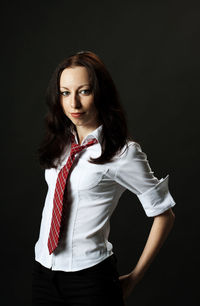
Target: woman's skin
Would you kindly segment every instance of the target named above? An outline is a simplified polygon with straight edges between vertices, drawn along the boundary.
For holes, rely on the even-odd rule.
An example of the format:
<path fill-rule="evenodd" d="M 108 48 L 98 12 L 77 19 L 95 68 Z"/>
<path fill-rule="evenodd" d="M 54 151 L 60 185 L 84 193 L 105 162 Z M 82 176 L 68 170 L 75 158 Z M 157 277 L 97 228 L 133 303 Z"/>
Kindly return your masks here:
<path fill-rule="evenodd" d="M 167 237 L 172 228 L 175 219 L 175 215 L 171 208 L 161 214 L 156 216 L 155 216 L 146 244 L 140 257 L 136 265 L 132 271 L 128 274 L 119 277 L 121 284 L 123 292 L 124 299 L 128 297 L 134 288 L 137 283 L 141 280 L 144 274 L 157 254 Z"/>
<path fill-rule="evenodd" d="M 60 79 L 61 104 L 65 114 L 72 121 L 76 127 L 77 132 L 80 145 L 85 136 L 86 136 L 95 129 L 101 124 L 98 119 L 98 113 L 94 103 L 94 98 L 93 94 L 90 89 L 89 78 L 88 73 L 86 68 L 81 66 L 77 66 L 72 68 L 67 68 L 63 70 Z M 79 112 L 83 113 L 80 118 L 75 118 L 70 114 Z"/>
<path fill-rule="evenodd" d="M 81 66 L 77 66 L 64 69 L 61 75 L 60 80 L 61 104 L 65 114 L 72 121 L 76 127 L 78 139 L 80 145 L 84 138 L 101 124 L 98 119 L 98 113 L 94 103 L 94 98 L 89 86 L 89 76 L 86 68 Z M 124 299 L 126 299 L 131 293 L 136 285 L 142 278 L 162 246 L 172 228 L 174 222 L 175 216 L 171 208 L 161 214 L 156 216 L 155 216 L 146 244 L 136 265 L 130 273 L 119 277 L 123 292 Z M 70 113 L 79 113 L 77 112 L 84 113 L 78 118 L 74 118 Z"/>

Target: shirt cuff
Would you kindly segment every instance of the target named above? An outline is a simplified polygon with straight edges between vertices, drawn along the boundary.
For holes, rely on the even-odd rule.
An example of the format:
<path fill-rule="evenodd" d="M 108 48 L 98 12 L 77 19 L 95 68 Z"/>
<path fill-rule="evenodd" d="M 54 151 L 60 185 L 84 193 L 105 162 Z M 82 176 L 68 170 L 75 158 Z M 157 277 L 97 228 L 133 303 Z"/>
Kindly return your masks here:
<path fill-rule="evenodd" d="M 176 204 L 174 200 L 169 191 L 168 185 L 169 175 L 169 173 L 164 179 L 162 178 L 159 182 L 159 183 L 154 186 L 143 193 L 138 195 L 137 196 L 141 203 L 144 209 L 146 214 L 148 217 L 152 217 L 160 214 L 172 207 Z"/>

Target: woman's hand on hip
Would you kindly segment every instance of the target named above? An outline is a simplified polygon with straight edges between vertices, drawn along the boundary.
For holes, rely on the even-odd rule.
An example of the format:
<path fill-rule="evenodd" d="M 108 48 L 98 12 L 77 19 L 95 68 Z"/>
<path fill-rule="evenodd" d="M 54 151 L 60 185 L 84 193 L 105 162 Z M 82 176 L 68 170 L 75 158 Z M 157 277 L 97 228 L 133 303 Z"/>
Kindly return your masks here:
<path fill-rule="evenodd" d="M 133 277 L 132 273 L 130 273 L 125 275 L 119 276 L 119 278 L 120 284 L 122 288 L 123 294 L 123 298 L 125 299 L 130 295 L 137 283 L 138 283 L 139 279 Z"/>

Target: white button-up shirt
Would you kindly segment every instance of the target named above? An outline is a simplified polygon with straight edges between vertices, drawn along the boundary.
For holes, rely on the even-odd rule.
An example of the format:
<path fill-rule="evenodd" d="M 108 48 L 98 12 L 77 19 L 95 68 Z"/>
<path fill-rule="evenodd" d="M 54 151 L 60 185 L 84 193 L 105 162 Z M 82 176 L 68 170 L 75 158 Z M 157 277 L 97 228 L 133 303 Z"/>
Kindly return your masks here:
<path fill-rule="evenodd" d="M 68 207 L 67 220 L 64 232 L 57 248 L 50 256 L 47 244 L 51 223 L 54 193 L 58 174 L 60 170 L 65 164 L 68 158 L 70 151 L 70 147 L 68 147 L 58 168 L 45 169 L 45 178 L 48 188 L 43 210 L 40 228 L 39 238 L 35 245 L 35 260 L 39 262 L 44 266 L 53 270 L 70 271 L 75 271 L 84 269 L 95 265 L 113 254 L 113 246 L 108 240 L 110 229 L 110 218 L 123 192 L 127 189 L 136 195 L 142 205 L 147 216 L 152 217 L 162 213 L 176 204 L 169 191 L 168 186 L 169 175 L 159 180 L 154 176 L 147 159 L 147 155 L 143 152 L 139 143 L 133 141 L 129 141 L 127 149 L 123 148 L 115 157 L 112 162 L 108 162 L 104 164 L 93 164 L 88 161 L 89 157 L 97 157 L 101 155 L 102 125 L 87 135 L 83 140 L 81 145 L 85 144 L 90 138 L 94 137 L 99 141 L 76 154 L 66 185 L 67 191 L 67 207 Z M 75 133 L 76 144 L 78 142 L 77 137 Z"/>

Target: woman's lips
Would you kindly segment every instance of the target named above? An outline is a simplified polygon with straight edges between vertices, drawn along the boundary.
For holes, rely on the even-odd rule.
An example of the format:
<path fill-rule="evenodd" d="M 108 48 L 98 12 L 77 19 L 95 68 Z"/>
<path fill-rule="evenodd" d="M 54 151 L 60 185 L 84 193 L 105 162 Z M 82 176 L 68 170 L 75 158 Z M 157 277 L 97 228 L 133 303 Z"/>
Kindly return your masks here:
<path fill-rule="evenodd" d="M 75 118 L 79 117 L 84 114 L 83 112 L 81 113 L 71 113 L 72 117 L 76 117 Z"/>

